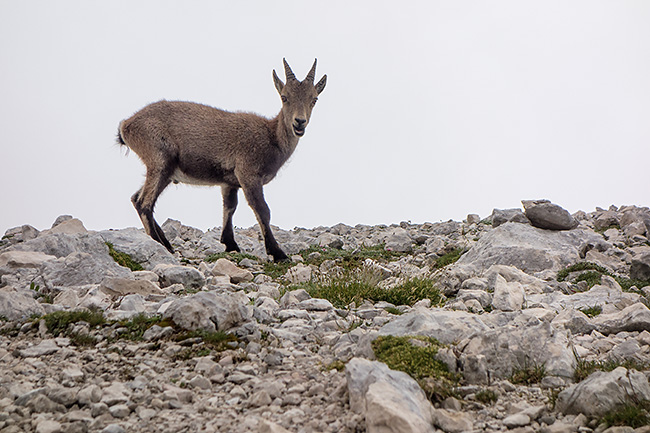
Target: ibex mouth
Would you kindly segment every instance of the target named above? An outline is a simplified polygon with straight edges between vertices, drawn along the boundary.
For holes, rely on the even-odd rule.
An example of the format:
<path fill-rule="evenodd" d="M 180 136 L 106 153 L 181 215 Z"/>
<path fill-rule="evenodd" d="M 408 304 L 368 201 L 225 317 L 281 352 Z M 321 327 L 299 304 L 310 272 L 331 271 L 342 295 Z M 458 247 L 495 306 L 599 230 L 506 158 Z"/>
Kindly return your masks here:
<path fill-rule="evenodd" d="M 302 137 L 305 133 L 305 127 L 303 126 L 299 126 L 293 125 L 293 130 L 295 135 L 299 137 Z"/>

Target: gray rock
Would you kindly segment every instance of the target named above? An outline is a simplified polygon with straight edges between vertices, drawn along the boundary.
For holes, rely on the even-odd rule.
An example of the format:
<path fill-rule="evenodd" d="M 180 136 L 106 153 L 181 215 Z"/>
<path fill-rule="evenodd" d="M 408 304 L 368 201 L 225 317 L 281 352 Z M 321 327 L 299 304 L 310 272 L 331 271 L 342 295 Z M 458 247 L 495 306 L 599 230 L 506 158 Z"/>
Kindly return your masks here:
<path fill-rule="evenodd" d="M 79 286 L 91 284 L 99 284 L 106 278 L 131 278 L 131 271 L 124 267 L 120 266 L 111 259 L 110 261 L 98 260 L 96 255 L 92 255 L 85 252 L 73 252 L 67 256 L 49 261 L 43 263 L 41 274 L 45 287 L 49 288 L 60 287 Z"/>
<path fill-rule="evenodd" d="M 525 300 L 525 295 L 524 290 L 521 284 L 517 282 L 512 282 L 508 283 L 504 278 L 498 275 L 495 284 L 494 292 L 491 304 L 495 310 L 506 311 L 514 311 L 521 310 Z"/>
<path fill-rule="evenodd" d="M 211 271 L 214 275 L 218 276 L 223 275 L 229 277 L 231 282 L 237 284 L 237 283 L 253 281 L 254 277 L 250 271 L 240 268 L 230 261 L 224 258 L 219 258 L 216 262 Z"/>
<path fill-rule="evenodd" d="M 473 430 L 473 424 L 471 419 L 466 413 L 440 409 L 433 409 L 432 412 L 433 423 L 438 427 L 447 433 L 463 433 Z"/>
<path fill-rule="evenodd" d="M 639 302 L 626 308 L 621 311 L 609 314 L 601 314 L 594 318 L 593 322 L 597 330 L 604 335 L 615 334 L 624 331 L 632 332 L 633 331 L 650 331 L 650 310 L 644 304 Z"/>
<path fill-rule="evenodd" d="M 388 382 L 379 381 L 370 384 L 365 396 L 366 402 L 365 416 L 366 420 L 366 432 L 371 433 L 393 432 L 398 433 L 419 433 L 434 432 L 432 425 L 431 412 L 432 408 L 421 391 L 414 396 L 406 395 L 403 390 Z"/>
<path fill-rule="evenodd" d="M 386 250 L 398 252 L 402 252 L 407 253 L 412 251 L 412 247 L 413 241 L 409 235 L 407 231 L 401 228 L 394 228 L 388 235 L 385 240 L 385 246 Z"/>
<path fill-rule="evenodd" d="M 312 269 L 308 266 L 300 263 L 295 266 L 291 267 L 286 273 L 284 277 L 289 283 L 293 284 L 297 284 L 307 282 L 311 280 L 312 276 Z"/>
<path fill-rule="evenodd" d="M 568 295 L 558 292 L 552 292 L 541 294 L 534 294 L 526 296 L 529 307 L 540 305 L 558 312 L 567 309 L 579 309 L 591 307 L 599 305 L 611 304 L 623 308 L 632 304 L 640 301 L 640 295 L 632 293 L 623 292 L 619 286 L 612 286 L 596 285 L 587 291 Z"/>
<path fill-rule="evenodd" d="M 19 268 L 38 268 L 45 262 L 57 258 L 54 256 L 45 254 L 41 252 L 33 251 L 7 251 L 0 254 L 0 267 Z"/>
<path fill-rule="evenodd" d="M 640 400 L 650 400 L 650 388 L 647 377 L 642 373 L 634 370 L 628 370 L 623 367 L 619 367 L 610 372 L 596 371 L 583 381 L 567 388 L 559 393 L 556 404 L 557 409 L 566 414 L 584 414 L 590 417 L 598 418 L 632 398 Z"/>
<path fill-rule="evenodd" d="M 23 225 L 23 226 L 12 228 L 7 230 L 2 238 L 2 241 L 0 241 L 0 247 L 3 246 L 3 242 L 7 242 L 9 244 L 15 244 L 28 241 L 36 238 L 39 234 L 39 230 L 29 225 Z"/>
<path fill-rule="evenodd" d="M 45 236 L 51 234 L 55 234 L 60 233 L 72 235 L 79 234 L 83 234 L 88 233 L 88 231 L 80 220 L 69 216 L 64 216 L 70 218 L 63 220 L 59 222 L 55 221 L 55 223 L 51 229 L 42 231 L 38 236 Z"/>
<path fill-rule="evenodd" d="M 390 370 L 385 364 L 360 358 L 353 358 L 346 365 L 345 369 L 351 410 L 357 413 L 366 414 L 367 425 L 368 431 L 379 432 L 382 428 L 386 431 L 424 432 L 431 431 L 431 412 L 432 408 L 424 393 L 415 380 L 403 372 Z M 399 422 L 411 421 L 404 425 L 411 426 L 420 426 L 421 430 L 391 430 L 391 428 L 400 428 L 395 425 L 385 416 L 386 411 L 399 417 Z M 370 415 L 377 417 L 372 420 Z M 384 410 L 384 416 L 380 413 Z"/>
<path fill-rule="evenodd" d="M 503 210 L 499 209 L 494 209 L 491 216 L 492 222 L 492 226 L 495 228 L 500 226 L 505 223 L 510 222 L 526 224 L 530 224 L 530 222 L 521 210 L 522 209 L 515 208 L 513 209 L 507 209 Z"/>
<path fill-rule="evenodd" d="M 43 315 L 45 312 L 44 307 L 34 299 L 35 292 L 31 290 L 17 290 L 8 286 L 0 288 L 0 317 L 10 320 L 23 320 L 28 318 L 33 315 Z"/>
<path fill-rule="evenodd" d="M 205 284 L 205 277 L 201 272 L 194 268 L 187 266 L 159 264 L 152 270 L 159 275 L 162 287 L 167 287 L 176 284 L 182 284 L 186 289 L 193 290 L 202 288 Z"/>
<path fill-rule="evenodd" d="M 630 278 L 635 279 L 646 281 L 650 280 L 650 252 L 637 257 L 632 258 L 630 270 Z"/>
<path fill-rule="evenodd" d="M 113 297 L 117 297 L 135 294 L 144 296 L 153 295 L 164 295 L 164 292 L 155 284 L 148 280 L 142 279 L 110 278 L 107 278 L 102 281 L 99 287 L 99 290 Z"/>
<path fill-rule="evenodd" d="M 438 308 L 432 308 L 430 309 L 418 309 L 402 315 L 394 319 L 385 325 L 379 330 L 378 335 L 392 335 L 396 336 L 413 335 L 422 335 L 432 337 L 445 344 L 450 344 L 461 340 L 473 334 L 485 332 L 489 331 L 489 328 L 477 315 L 461 311 L 451 311 Z"/>
<path fill-rule="evenodd" d="M 525 209 L 525 214 L 533 226 L 543 229 L 554 230 L 568 230 L 578 227 L 578 222 L 571 215 L 568 211 L 559 206 L 554 204 L 547 200 L 526 200 L 521 202 Z"/>
<path fill-rule="evenodd" d="M 133 260 L 141 265 L 147 270 L 153 270 L 154 267 L 160 264 L 179 265 L 178 260 L 163 246 L 159 243 L 155 241 L 140 229 L 132 228 L 118 230 L 105 230 L 98 233 L 104 241 L 112 244 L 116 251 L 122 252 L 130 255 Z"/>
<path fill-rule="evenodd" d="M 248 308 L 248 297 L 242 292 L 202 292 L 174 301 L 165 312 L 163 316 L 170 319 L 181 328 L 189 330 L 224 331 L 243 324 L 249 321 L 251 317 Z"/>
<path fill-rule="evenodd" d="M 603 211 L 600 215 L 595 218 L 594 223 L 594 228 L 597 230 L 602 230 L 608 227 L 612 226 L 619 225 L 619 218 L 617 212 L 613 211 Z"/>
<path fill-rule="evenodd" d="M 529 225 L 513 223 L 505 223 L 485 235 L 466 253 L 457 261 L 456 266 L 471 268 L 476 276 L 493 265 L 505 265 L 512 266 L 530 274 L 547 270 L 556 271 L 580 260 L 580 252 L 583 246 L 588 243 L 597 244 L 602 241 L 602 237 L 596 233 L 578 229 L 567 231 L 552 231 L 536 228 Z"/>
<path fill-rule="evenodd" d="M 470 379 L 476 383 L 486 383 L 489 378 L 484 375 L 483 368 L 491 379 L 509 377 L 514 369 L 537 365 L 544 365 L 547 374 L 569 379 L 573 375 L 575 358 L 566 331 L 553 328 L 549 322 L 540 322 L 535 319 L 525 326 L 507 325 L 475 335 L 463 344 L 462 352 L 460 358 L 466 379 Z"/>

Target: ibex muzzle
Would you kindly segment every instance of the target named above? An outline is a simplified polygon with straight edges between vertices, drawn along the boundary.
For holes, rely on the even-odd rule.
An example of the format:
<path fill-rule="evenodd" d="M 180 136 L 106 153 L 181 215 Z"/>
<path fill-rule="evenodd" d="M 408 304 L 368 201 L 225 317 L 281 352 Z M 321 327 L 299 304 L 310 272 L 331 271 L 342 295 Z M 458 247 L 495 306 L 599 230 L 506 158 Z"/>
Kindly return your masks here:
<path fill-rule="evenodd" d="M 193 184 L 221 186 L 223 199 L 223 225 L 221 239 L 228 251 L 241 251 L 234 238 L 232 220 L 238 201 L 238 192 L 241 188 L 261 227 L 267 253 L 276 261 L 286 260 L 287 256 L 276 242 L 270 227 L 270 210 L 263 196 L 263 186 L 272 180 L 294 151 L 299 140 L 304 134 L 319 94 L 325 89 L 326 74 L 314 85 L 316 60 L 303 82 L 297 79 L 285 59 L 284 61 L 286 84 L 273 72 L 273 81 L 282 101 L 282 109 L 276 117 L 269 119 L 250 113 L 234 113 L 195 103 L 163 100 L 149 105 L 119 124 L 118 142 L 127 146 L 138 155 L 146 167 L 146 182 L 131 198 L 147 233 L 173 253 L 173 248 L 153 216 L 154 205 L 160 194 L 172 181 Z"/>

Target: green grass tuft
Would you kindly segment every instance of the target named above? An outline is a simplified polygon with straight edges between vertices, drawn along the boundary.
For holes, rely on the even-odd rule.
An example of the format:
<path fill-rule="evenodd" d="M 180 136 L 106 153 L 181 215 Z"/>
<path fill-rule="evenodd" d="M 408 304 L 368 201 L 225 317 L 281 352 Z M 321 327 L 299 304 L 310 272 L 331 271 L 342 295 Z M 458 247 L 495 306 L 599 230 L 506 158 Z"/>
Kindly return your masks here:
<path fill-rule="evenodd" d="M 523 366 L 513 368 L 510 379 L 511 383 L 516 384 L 530 385 L 540 383 L 546 375 L 545 367 L 543 364 L 529 363 L 526 361 Z"/>
<path fill-rule="evenodd" d="M 445 254 L 437 258 L 434 263 L 434 267 L 438 269 L 442 268 L 454 263 L 460 259 L 460 258 L 467 250 L 463 248 L 457 248 L 452 251 Z"/>
<path fill-rule="evenodd" d="M 574 356 L 576 360 L 576 366 L 574 372 L 574 378 L 575 382 L 579 382 L 585 379 L 595 371 L 602 371 L 609 372 L 621 366 L 629 370 L 633 369 L 639 371 L 647 370 L 650 366 L 650 364 L 639 362 L 634 360 L 616 361 L 611 360 L 607 361 L 587 361 L 579 357 L 574 351 Z"/>
<path fill-rule="evenodd" d="M 650 402 L 646 401 L 641 401 L 639 402 L 629 402 L 605 414 L 601 420 L 604 423 L 608 426 L 628 426 L 635 428 L 650 425 Z"/>
<path fill-rule="evenodd" d="M 631 287 L 636 287 L 638 289 L 650 285 L 650 281 L 636 280 L 624 277 L 621 277 L 613 274 L 603 267 L 594 263 L 588 262 L 580 262 L 559 271 L 557 275 L 557 281 L 559 282 L 566 281 L 570 274 L 580 272 L 577 276 L 575 276 L 572 282 L 577 283 L 581 281 L 586 281 L 589 288 L 590 288 L 597 284 L 600 284 L 602 276 L 606 275 L 614 278 L 624 291 L 630 291 Z"/>
<path fill-rule="evenodd" d="M 424 278 L 413 278 L 395 287 L 389 288 L 382 288 L 377 285 L 378 281 L 377 275 L 367 270 L 358 270 L 356 271 L 349 271 L 340 276 L 331 278 L 325 278 L 319 281 L 312 281 L 295 286 L 290 289 L 304 288 L 313 298 L 320 298 L 329 300 L 336 308 L 345 308 L 351 304 L 360 305 L 366 300 L 374 303 L 383 301 L 396 305 L 412 305 L 422 299 L 430 299 L 434 305 L 442 304 L 442 296 L 432 280 Z"/>
<path fill-rule="evenodd" d="M 81 311 L 58 311 L 45 315 L 42 319 L 44 320 L 48 330 L 53 336 L 57 337 L 66 332 L 70 324 L 81 322 L 85 322 L 89 324 L 91 328 L 103 325 L 106 321 L 101 311 L 79 310 Z"/>
<path fill-rule="evenodd" d="M 589 317 L 592 318 L 597 316 L 602 313 L 602 306 L 598 305 L 593 305 L 595 306 L 588 307 L 584 307 L 579 310 Z"/>
<path fill-rule="evenodd" d="M 488 389 L 484 389 L 482 390 L 477 392 L 475 396 L 476 400 L 486 405 L 492 404 L 496 402 L 498 400 L 498 396 L 496 392 L 492 390 Z"/>
<path fill-rule="evenodd" d="M 134 341 L 142 341 L 143 335 L 148 329 L 154 325 L 157 325 L 162 327 L 169 326 L 173 326 L 173 323 L 167 319 L 163 319 L 159 316 L 149 316 L 144 313 L 140 313 L 126 320 L 122 320 L 118 322 L 120 326 L 127 330 L 119 334 L 119 338 Z"/>
<path fill-rule="evenodd" d="M 133 271 L 140 271 L 144 269 L 139 263 L 135 262 L 129 254 L 123 252 L 119 252 L 115 250 L 113 244 L 109 242 L 105 242 L 109 250 L 109 254 L 119 265 L 127 268 Z"/>
<path fill-rule="evenodd" d="M 204 261 L 210 263 L 216 262 L 219 258 L 224 258 L 237 263 L 241 262 L 245 258 L 255 261 L 259 261 L 259 258 L 255 256 L 249 254 L 237 252 L 221 252 L 223 253 L 218 253 L 207 256 Z"/>

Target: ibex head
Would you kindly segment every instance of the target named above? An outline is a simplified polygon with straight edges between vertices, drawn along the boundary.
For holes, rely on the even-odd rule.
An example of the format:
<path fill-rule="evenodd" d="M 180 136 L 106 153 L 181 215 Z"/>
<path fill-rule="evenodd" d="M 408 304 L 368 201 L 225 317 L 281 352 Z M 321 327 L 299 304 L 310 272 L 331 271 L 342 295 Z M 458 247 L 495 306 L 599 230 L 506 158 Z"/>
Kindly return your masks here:
<path fill-rule="evenodd" d="M 305 134 L 305 129 L 310 119 L 311 113 L 320 93 L 324 90 L 326 84 L 327 76 L 325 75 L 314 85 L 315 72 L 317 60 L 315 60 L 311 69 L 303 81 L 299 81 L 295 76 L 287 62 L 283 58 L 286 78 L 286 84 L 279 79 L 274 69 L 273 74 L 274 84 L 282 99 L 282 112 L 284 121 L 288 130 L 291 130 L 296 137 L 301 137 Z"/>

